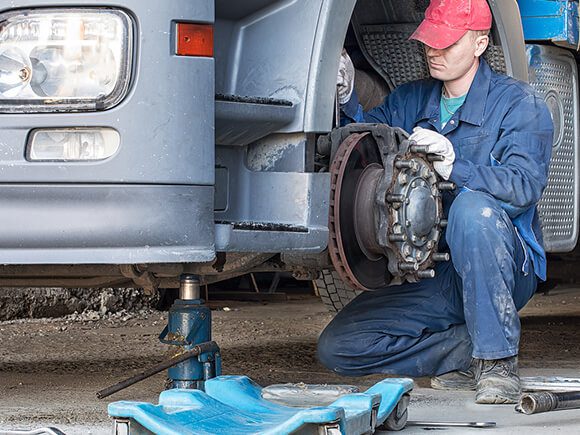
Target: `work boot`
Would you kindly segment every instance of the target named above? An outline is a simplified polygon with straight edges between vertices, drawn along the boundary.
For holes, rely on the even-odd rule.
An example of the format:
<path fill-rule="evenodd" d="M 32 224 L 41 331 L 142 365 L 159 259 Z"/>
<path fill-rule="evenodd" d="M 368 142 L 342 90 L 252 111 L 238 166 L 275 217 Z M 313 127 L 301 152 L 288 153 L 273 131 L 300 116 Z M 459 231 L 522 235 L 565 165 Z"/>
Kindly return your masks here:
<path fill-rule="evenodd" d="M 456 391 L 463 390 L 476 390 L 477 380 L 479 375 L 481 360 L 472 358 L 470 365 L 465 371 L 453 371 L 437 376 L 431 378 L 431 386 L 433 389 L 444 390 L 452 390 Z"/>
<path fill-rule="evenodd" d="M 517 355 L 509 358 L 494 360 L 483 360 L 482 363 L 481 373 L 476 388 L 476 403 L 481 404 L 513 404 L 518 402 L 521 394 L 520 380 L 518 370 Z"/>

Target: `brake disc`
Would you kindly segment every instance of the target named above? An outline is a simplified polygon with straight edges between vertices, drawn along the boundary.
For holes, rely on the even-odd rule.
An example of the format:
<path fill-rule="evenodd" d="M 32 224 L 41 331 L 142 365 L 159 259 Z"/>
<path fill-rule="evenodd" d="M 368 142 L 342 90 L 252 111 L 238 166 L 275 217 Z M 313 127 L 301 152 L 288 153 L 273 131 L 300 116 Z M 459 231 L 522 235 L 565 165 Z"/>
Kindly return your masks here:
<path fill-rule="evenodd" d="M 441 190 L 454 188 L 453 183 L 439 183 L 431 162 L 436 157 L 425 154 L 426 149 L 410 143 L 404 131 L 381 125 L 367 126 L 367 131 L 357 131 L 347 136 L 337 149 L 331 167 L 331 194 L 329 227 L 330 233 L 329 252 L 334 266 L 343 281 L 357 290 L 371 290 L 381 288 L 390 284 L 435 277 L 433 268 L 434 261 L 445 261 L 449 259 L 448 254 L 437 253 L 438 242 L 446 222 L 442 218 Z"/>

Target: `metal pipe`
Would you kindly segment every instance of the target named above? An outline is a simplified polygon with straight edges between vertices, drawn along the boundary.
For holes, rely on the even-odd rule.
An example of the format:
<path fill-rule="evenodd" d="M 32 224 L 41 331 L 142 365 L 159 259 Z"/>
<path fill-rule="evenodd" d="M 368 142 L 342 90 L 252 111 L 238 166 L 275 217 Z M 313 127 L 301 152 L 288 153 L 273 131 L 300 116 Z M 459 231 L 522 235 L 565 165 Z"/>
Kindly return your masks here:
<path fill-rule="evenodd" d="M 546 391 L 555 392 L 580 391 L 580 378 L 575 378 L 555 376 L 549 377 L 522 377 L 520 381 L 522 390 L 528 392 Z"/>
<path fill-rule="evenodd" d="M 126 388 L 180 363 L 200 355 L 200 354 L 219 351 L 219 348 L 216 342 L 212 341 L 196 345 L 191 350 L 164 361 L 134 376 L 102 390 L 96 393 L 98 399 L 102 399 L 122 390 Z"/>
<path fill-rule="evenodd" d="M 569 409 L 576 409 L 580 408 L 580 391 L 575 392 L 562 392 L 558 393 L 546 392 L 531 393 L 522 395 L 522 396 L 516 410 L 528 415 L 556 410 Z"/>
<path fill-rule="evenodd" d="M 183 300 L 197 300 L 201 298 L 201 294 L 200 281 L 198 276 L 194 275 L 185 274 L 180 276 L 180 285 L 179 298 Z"/>

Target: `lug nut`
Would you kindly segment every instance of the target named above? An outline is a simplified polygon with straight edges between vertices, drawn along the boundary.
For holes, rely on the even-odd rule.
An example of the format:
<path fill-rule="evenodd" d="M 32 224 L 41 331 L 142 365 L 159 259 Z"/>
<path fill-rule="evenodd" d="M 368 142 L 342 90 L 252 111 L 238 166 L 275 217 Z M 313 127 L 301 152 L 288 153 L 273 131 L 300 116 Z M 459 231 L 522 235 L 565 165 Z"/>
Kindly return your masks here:
<path fill-rule="evenodd" d="M 437 188 L 442 191 L 449 191 L 454 190 L 456 189 L 456 185 L 454 183 L 450 182 L 441 182 L 437 183 Z"/>
<path fill-rule="evenodd" d="M 436 274 L 434 269 L 428 269 L 426 270 L 425 270 L 417 272 L 417 277 L 421 279 L 431 279 L 435 277 Z"/>
<path fill-rule="evenodd" d="M 399 269 L 402 271 L 417 271 L 419 267 L 419 266 L 417 263 L 413 262 L 401 262 L 403 263 L 399 263 Z"/>
<path fill-rule="evenodd" d="M 431 162 L 441 162 L 445 160 L 445 157 L 440 155 L 432 154 L 431 154 L 427 156 L 427 160 Z"/>
<path fill-rule="evenodd" d="M 392 242 L 404 242 L 407 240 L 407 236 L 404 234 L 393 234 L 389 235 L 389 241 Z"/>
<path fill-rule="evenodd" d="M 392 203 L 400 203 L 404 202 L 405 198 L 406 197 L 402 194 L 387 194 L 386 198 L 387 202 Z"/>
<path fill-rule="evenodd" d="M 427 145 L 422 145 L 412 144 L 409 149 L 413 153 L 423 154 L 427 154 L 429 146 Z"/>
<path fill-rule="evenodd" d="M 434 253 L 432 256 L 433 261 L 438 262 L 446 262 L 450 260 L 450 256 L 449 253 Z"/>
<path fill-rule="evenodd" d="M 395 162 L 395 167 L 398 169 L 408 169 L 413 171 L 414 173 L 417 169 L 417 164 L 415 161 L 411 160 L 399 160 Z"/>

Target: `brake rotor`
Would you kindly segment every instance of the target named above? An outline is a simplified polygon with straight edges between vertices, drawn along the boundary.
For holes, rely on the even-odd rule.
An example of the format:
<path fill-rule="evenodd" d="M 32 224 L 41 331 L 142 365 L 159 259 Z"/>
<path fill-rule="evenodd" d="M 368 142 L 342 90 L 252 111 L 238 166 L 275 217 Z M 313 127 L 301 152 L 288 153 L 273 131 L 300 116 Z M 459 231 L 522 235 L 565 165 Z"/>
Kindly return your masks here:
<path fill-rule="evenodd" d="M 413 146 L 407 141 L 378 145 L 376 136 L 367 131 L 350 134 L 339 146 L 331 166 L 331 194 L 329 227 L 330 233 L 329 252 L 334 266 L 341 279 L 354 288 L 360 290 L 370 290 L 382 288 L 394 282 L 412 281 L 434 277 L 433 262 L 448 260 L 448 254 L 437 254 L 437 246 L 445 221 L 441 220 L 442 210 L 440 189 L 452 189 L 451 183 L 438 183 L 436 174 L 424 148 Z M 376 134 L 381 141 L 388 141 L 389 134 Z"/>
<path fill-rule="evenodd" d="M 355 289 L 364 290 L 374 289 L 386 286 L 392 280 L 388 268 L 388 260 L 385 256 L 373 252 L 359 239 L 369 236 L 363 229 L 355 230 L 356 213 L 355 200 L 361 193 L 359 182 L 372 178 L 372 169 L 378 167 L 383 172 L 382 160 L 378 148 L 369 133 L 356 133 L 349 136 L 340 146 L 331 165 L 331 195 L 329 229 L 330 233 L 329 252 L 334 266 L 341 279 Z M 364 189 L 367 195 L 372 191 L 372 185 Z"/>

